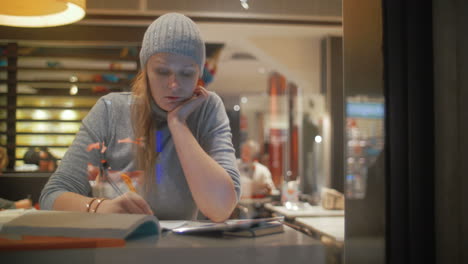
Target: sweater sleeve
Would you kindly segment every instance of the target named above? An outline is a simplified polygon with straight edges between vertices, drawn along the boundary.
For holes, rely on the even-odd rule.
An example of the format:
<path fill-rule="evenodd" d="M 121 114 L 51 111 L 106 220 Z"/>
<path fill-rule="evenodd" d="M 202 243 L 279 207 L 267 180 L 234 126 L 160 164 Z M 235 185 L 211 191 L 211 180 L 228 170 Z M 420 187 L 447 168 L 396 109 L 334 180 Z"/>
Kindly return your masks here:
<path fill-rule="evenodd" d="M 100 149 L 102 142 L 107 146 L 106 139 L 110 121 L 108 108 L 111 102 L 104 97 L 99 99 L 84 119 L 80 128 L 72 144 L 68 149 L 63 158 L 59 166 L 42 190 L 40 198 L 40 203 L 41 209 L 52 210 L 56 198 L 64 192 L 71 192 L 87 196 L 91 194 L 91 187 L 88 178 L 88 162 L 98 167 L 102 156 Z"/>
<path fill-rule="evenodd" d="M 16 207 L 14 201 L 11 201 L 6 199 L 0 198 L 0 210 L 3 209 L 15 209 Z"/>
<path fill-rule="evenodd" d="M 232 135 L 228 117 L 220 97 L 214 93 L 211 92 L 202 118 L 201 125 L 203 128 L 200 143 L 203 149 L 221 166 L 222 166 L 231 177 L 234 185 L 238 200 L 239 200 L 241 188 L 240 185 L 240 174 L 236 164 L 235 150 L 232 143 Z"/>

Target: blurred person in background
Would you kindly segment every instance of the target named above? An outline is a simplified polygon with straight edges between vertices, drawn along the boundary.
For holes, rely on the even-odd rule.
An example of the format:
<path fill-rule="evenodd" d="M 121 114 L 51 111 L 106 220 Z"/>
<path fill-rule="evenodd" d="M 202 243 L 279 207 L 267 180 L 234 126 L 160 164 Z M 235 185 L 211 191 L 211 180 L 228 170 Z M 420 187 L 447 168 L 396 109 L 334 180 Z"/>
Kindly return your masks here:
<path fill-rule="evenodd" d="M 30 147 L 25 153 L 23 159 L 24 163 L 27 164 L 37 165 L 37 170 L 41 171 L 42 172 L 52 172 L 56 169 L 57 165 L 57 160 L 47 147 L 39 147 L 41 148 L 35 147 L 37 148 Z"/>
<path fill-rule="evenodd" d="M 32 207 L 32 203 L 30 199 L 24 199 L 17 201 L 11 201 L 6 199 L 0 198 L 0 210 L 7 209 L 16 209 L 23 208 L 27 209 Z M 8 158 L 6 149 L 4 147 L 0 147 L 0 174 L 1 176 L 3 170 L 8 164 Z"/>
<path fill-rule="evenodd" d="M 245 198 L 262 198 L 270 195 L 276 190 L 272 178 L 270 170 L 258 161 L 260 150 L 259 144 L 255 140 L 247 139 L 241 146 L 241 157 L 238 161 L 238 165 L 241 175 L 242 197 Z"/>

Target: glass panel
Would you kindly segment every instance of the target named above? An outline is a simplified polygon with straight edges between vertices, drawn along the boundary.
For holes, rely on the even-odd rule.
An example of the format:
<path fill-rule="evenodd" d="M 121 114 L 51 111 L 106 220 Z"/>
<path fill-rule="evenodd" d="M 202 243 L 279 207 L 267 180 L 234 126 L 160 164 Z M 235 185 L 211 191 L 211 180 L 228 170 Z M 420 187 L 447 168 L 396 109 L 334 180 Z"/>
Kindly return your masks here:
<path fill-rule="evenodd" d="M 55 110 L 33 109 L 17 109 L 17 119 L 22 119 L 45 120 L 82 120 L 87 114 L 89 110 L 71 110 L 67 109 L 63 110 Z M 0 115 L 2 114 L 0 110 Z M 5 115 L 6 117 L 6 112 Z"/>
<path fill-rule="evenodd" d="M 33 133 L 31 132 L 40 133 L 74 133 L 78 132 L 79 128 L 80 128 L 81 122 L 16 122 L 16 128 L 17 132 L 28 132 Z"/>
<path fill-rule="evenodd" d="M 348 97 L 346 105 L 347 118 L 346 119 L 347 142 L 346 184 L 346 195 L 348 199 L 362 199 L 366 197 L 366 193 L 368 177 L 368 167 L 373 165 L 383 149 L 384 141 L 384 130 L 383 126 L 384 110 L 383 98 L 373 98 L 365 96 L 358 96 L 356 97 Z"/>
<path fill-rule="evenodd" d="M 7 128 L 7 126 L 6 122 L 0 122 L 0 132 L 6 132 Z"/>
<path fill-rule="evenodd" d="M 344 138 L 345 154 L 343 180 L 344 178 L 346 199 L 345 222 L 346 237 L 345 246 L 345 263 L 385 263 L 386 244 L 386 203 L 384 141 L 385 133 L 384 124 L 385 118 L 384 78 L 382 18 L 381 1 L 365 0 L 358 3 L 365 5 L 366 9 L 356 9 L 355 4 L 359 1 L 343 1 L 343 22 L 344 30 L 343 44 L 344 100 L 343 104 L 345 116 Z"/>
<path fill-rule="evenodd" d="M 17 101 L 17 106 L 19 107 L 23 106 L 42 107 L 90 107 L 90 108 L 94 105 L 98 98 L 88 97 L 59 96 L 50 97 L 40 96 L 18 96 Z"/>
<path fill-rule="evenodd" d="M 16 139 L 18 145 L 30 145 L 34 146 L 36 145 L 43 146 L 41 145 L 54 146 L 58 146 L 71 145 L 72 142 L 75 137 L 75 135 L 18 135 L 17 134 Z"/>
<path fill-rule="evenodd" d="M 0 109 L 0 119 L 6 119 L 7 117 L 7 110 L 5 109 Z"/>
<path fill-rule="evenodd" d="M 7 136 L 5 135 L 0 135 L 0 145 L 1 145 L 5 146 L 7 142 Z"/>

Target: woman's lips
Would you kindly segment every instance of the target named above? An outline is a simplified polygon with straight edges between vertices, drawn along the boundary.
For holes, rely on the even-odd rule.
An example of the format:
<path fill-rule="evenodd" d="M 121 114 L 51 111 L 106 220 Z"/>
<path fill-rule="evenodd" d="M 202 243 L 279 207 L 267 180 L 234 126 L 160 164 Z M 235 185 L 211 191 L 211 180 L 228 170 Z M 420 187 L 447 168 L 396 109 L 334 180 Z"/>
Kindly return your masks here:
<path fill-rule="evenodd" d="M 180 100 L 181 98 L 182 97 L 170 96 L 166 96 L 166 100 L 167 99 L 172 102 L 176 102 Z"/>

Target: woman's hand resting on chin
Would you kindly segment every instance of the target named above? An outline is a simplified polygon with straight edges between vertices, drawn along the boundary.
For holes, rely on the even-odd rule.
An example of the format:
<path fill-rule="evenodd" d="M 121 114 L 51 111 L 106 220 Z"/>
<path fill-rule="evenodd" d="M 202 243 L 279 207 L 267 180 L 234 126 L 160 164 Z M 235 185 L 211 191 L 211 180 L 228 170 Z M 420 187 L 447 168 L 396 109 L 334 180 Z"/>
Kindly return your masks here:
<path fill-rule="evenodd" d="M 174 122 L 182 123 L 186 122 L 188 116 L 208 98 L 208 91 L 204 88 L 202 86 L 198 86 L 194 91 L 193 96 L 185 101 L 185 102 L 174 109 L 168 113 L 167 119 L 169 125 Z"/>

